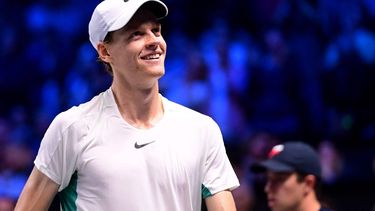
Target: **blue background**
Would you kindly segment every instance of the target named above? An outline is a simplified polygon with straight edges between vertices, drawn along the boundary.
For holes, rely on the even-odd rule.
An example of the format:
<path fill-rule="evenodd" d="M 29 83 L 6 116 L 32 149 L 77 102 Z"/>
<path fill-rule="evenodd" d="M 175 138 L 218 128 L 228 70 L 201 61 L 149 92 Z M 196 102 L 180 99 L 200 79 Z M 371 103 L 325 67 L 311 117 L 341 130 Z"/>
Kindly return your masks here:
<path fill-rule="evenodd" d="M 339 210 L 370 210 L 374 208 L 375 136 L 375 23 L 375 0 L 299 0 L 234 0 L 178 1 L 166 0 L 169 10 L 169 16 L 162 21 L 162 31 L 168 45 L 166 74 L 160 81 L 161 93 L 168 98 L 213 117 L 222 129 L 228 154 L 240 178 L 243 189 L 235 193 L 236 201 L 243 197 L 253 201 L 249 206 L 256 210 L 266 210 L 266 204 L 262 188 L 264 181 L 247 170 L 253 161 L 265 159 L 271 146 L 290 140 L 299 140 L 309 143 L 319 151 L 324 168 L 323 191 L 327 202 Z M 66 0 L 49 1 L 45 0 L 25 1 L 1 0 L 0 5 L 0 203 L 14 204 L 31 170 L 43 134 L 54 117 L 60 112 L 86 101 L 110 86 L 111 78 L 96 61 L 97 56 L 88 39 L 87 24 L 98 1 Z"/>

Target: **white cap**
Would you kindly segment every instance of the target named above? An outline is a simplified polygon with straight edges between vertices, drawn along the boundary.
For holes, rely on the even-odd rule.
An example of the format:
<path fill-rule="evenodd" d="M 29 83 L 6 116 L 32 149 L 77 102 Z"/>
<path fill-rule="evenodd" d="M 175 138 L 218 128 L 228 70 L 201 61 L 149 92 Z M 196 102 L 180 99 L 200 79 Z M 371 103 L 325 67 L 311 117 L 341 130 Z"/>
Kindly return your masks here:
<path fill-rule="evenodd" d="M 108 32 L 114 31 L 119 29 L 126 25 L 139 8 L 145 3 L 149 2 L 150 8 L 154 13 L 158 19 L 164 18 L 168 13 L 168 8 L 164 3 L 159 0 L 105 0 L 98 4 L 93 13 L 91 19 L 89 23 L 89 38 L 92 45 L 96 49 L 99 42 L 103 41 Z"/>

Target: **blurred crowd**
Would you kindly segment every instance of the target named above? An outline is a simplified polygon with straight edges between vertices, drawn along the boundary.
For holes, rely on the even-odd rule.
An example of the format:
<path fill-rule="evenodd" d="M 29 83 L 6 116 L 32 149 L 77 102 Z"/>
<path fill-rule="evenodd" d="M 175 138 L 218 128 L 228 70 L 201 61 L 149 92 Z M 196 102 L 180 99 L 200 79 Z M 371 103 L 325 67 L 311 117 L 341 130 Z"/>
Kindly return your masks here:
<path fill-rule="evenodd" d="M 170 9 L 169 17 L 163 20 L 163 33 L 168 45 L 166 64 L 166 74 L 160 81 L 161 92 L 165 97 L 213 117 L 222 130 L 228 153 L 240 179 L 241 187 L 234 192 L 238 210 L 267 210 L 262 187 L 264 180 L 248 171 L 249 165 L 255 161 L 265 159 L 268 151 L 273 145 L 289 140 L 302 140 L 314 146 L 321 156 L 323 168 L 323 191 L 328 203 L 338 210 L 375 210 L 374 190 L 375 175 L 375 1 L 371 0 L 257 0 L 179 1 L 165 0 Z M 87 25 L 93 10 L 98 1 L 66 0 L 49 1 L 45 0 L 28 1 L 24 0 L 16 1 L 5 0 L 0 3 L 0 94 L 1 98 L 0 109 L 0 211 L 11 210 L 33 166 L 33 161 L 44 133 L 54 117 L 60 112 L 86 101 L 110 86 L 111 78 L 97 62 L 97 56 L 88 39 Z"/>

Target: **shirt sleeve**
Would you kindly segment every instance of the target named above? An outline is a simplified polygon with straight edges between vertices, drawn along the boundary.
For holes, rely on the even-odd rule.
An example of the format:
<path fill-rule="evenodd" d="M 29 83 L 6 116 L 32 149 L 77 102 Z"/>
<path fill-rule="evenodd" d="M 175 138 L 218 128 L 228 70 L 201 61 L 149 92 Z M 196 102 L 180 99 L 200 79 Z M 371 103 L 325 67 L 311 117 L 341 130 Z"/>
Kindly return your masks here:
<path fill-rule="evenodd" d="M 208 145 L 207 148 L 207 156 L 205 164 L 205 173 L 202 186 L 202 192 L 203 198 L 206 198 L 217 193 L 221 191 L 228 190 L 232 190 L 239 187 L 239 181 L 227 156 L 224 144 L 222 135 L 220 129 L 216 123 L 210 118 L 209 126 L 206 131 L 207 131 L 207 137 L 206 135 Z"/>
<path fill-rule="evenodd" d="M 75 141 L 77 135 L 72 128 L 73 123 L 65 120 L 69 119 L 66 114 L 62 113 L 57 116 L 53 121 L 47 130 L 42 140 L 38 153 L 34 162 L 37 169 L 47 176 L 56 183 L 60 185 L 59 187 L 59 191 L 63 190 L 69 183 L 72 176 L 76 168 L 77 158 L 77 154 L 74 149 L 75 148 L 73 139 Z"/>

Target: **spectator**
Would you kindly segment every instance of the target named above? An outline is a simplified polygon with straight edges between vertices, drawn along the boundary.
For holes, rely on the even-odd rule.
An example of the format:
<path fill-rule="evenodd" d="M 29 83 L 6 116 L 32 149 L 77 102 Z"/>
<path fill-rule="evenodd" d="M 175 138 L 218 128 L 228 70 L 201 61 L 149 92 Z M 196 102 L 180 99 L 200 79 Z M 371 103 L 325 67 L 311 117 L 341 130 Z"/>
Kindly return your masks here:
<path fill-rule="evenodd" d="M 269 159 L 256 163 L 251 166 L 252 171 L 257 172 L 266 172 L 267 178 L 267 182 L 264 190 L 266 192 L 268 200 L 268 206 L 274 211 L 284 210 L 293 211 L 309 211 L 314 210 L 325 211 L 330 210 L 324 207 L 318 198 L 319 188 L 321 180 L 321 166 L 318 154 L 312 147 L 302 142 L 286 142 L 286 143 L 274 146 L 269 153 Z"/>

